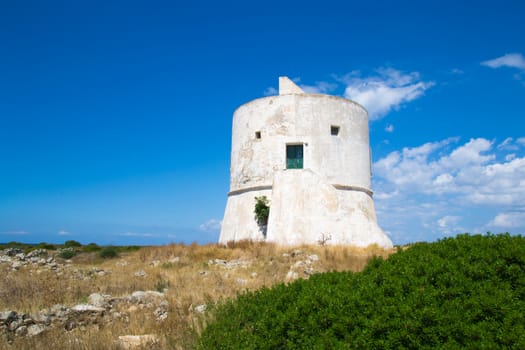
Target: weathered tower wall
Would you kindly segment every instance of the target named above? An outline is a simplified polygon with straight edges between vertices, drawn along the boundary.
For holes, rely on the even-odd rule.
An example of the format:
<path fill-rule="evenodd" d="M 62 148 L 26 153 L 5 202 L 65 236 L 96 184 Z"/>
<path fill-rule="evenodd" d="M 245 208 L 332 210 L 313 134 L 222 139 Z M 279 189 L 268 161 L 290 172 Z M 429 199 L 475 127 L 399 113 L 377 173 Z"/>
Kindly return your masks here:
<path fill-rule="evenodd" d="M 322 94 L 305 94 L 285 77 L 288 89 L 281 88 L 280 95 L 257 99 L 239 107 L 233 116 L 230 189 L 220 236 L 220 243 L 245 239 L 269 241 L 288 245 L 325 243 L 330 244 L 349 244 L 359 246 L 374 244 L 389 246 L 393 245 L 377 224 L 370 186 L 371 176 L 371 166 L 367 112 L 361 105 L 346 99 Z M 265 195 L 270 201 L 270 214 L 267 227 L 258 226 L 254 213 L 255 197 Z M 290 168 L 288 147 L 300 148 L 300 168 Z"/>

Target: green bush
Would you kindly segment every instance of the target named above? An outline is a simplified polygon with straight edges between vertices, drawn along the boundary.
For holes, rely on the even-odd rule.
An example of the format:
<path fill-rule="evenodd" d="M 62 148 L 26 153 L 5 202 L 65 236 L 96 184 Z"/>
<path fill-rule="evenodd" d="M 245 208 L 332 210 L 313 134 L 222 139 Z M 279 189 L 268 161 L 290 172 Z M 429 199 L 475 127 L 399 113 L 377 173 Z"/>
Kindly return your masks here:
<path fill-rule="evenodd" d="M 70 247 L 62 249 L 61 249 L 58 254 L 59 256 L 60 257 L 64 259 L 70 259 L 77 255 L 77 253 L 74 248 Z"/>
<path fill-rule="evenodd" d="M 256 218 L 259 225 L 266 225 L 268 221 L 269 213 L 270 209 L 269 204 L 269 202 L 266 196 L 258 196 L 260 197 L 255 197 L 255 204 L 254 213 Z"/>
<path fill-rule="evenodd" d="M 130 246 L 120 246 L 116 247 L 117 251 L 120 252 L 131 252 L 140 250 L 141 247 L 136 245 L 132 245 Z"/>
<path fill-rule="evenodd" d="M 314 275 L 308 280 L 298 280 L 288 285 L 282 284 L 241 295 L 235 300 L 226 301 L 211 311 L 209 322 L 199 341 L 199 348 L 206 349 L 450 349 L 525 349 L 525 253 L 525 240 L 522 236 L 498 235 L 461 235 L 455 238 L 447 238 L 434 243 L 418 243 L 405 250 L 400 249 L 386 260 L 374 258 L 361 273 L 335 272 Z"/>
<path fill-rule="evenodd" d="M 42 242 L 33 247 L 33 249 L 41 249 L 50 250 L 54 250 L 56 249 L 55 245 L 44 242 Z"/>
<path fill-rule="evenodd" d="M 118 253 L 116 248 L 112 246 L 108 246 L 103 248 L 98 253 L 101 258 L 114 258 L 118 256 Z"/>
<path fill-rule="evenodd" d="M 10 242 L 3 244 L 0 245 L 1 247 L 0 249 L 9 248 L 14 248 L 23 249 L 27 248 L 28 245 L 24 243 L 14 241 L 10 241 Z"/>
<path fill-rule="evenodd" d="M 102 248 L 95 243 L 90 243 L 82 247 L 82 251 L 85 252 L 96 252 L 101 250 Z"/>
<path fill-rule="evenodd" d="M 79 241 L 72 240 L 68 240 L 64 242 L 64 246 L 67 247 L 81 247 L 81 243 L 77 242 Z"/>

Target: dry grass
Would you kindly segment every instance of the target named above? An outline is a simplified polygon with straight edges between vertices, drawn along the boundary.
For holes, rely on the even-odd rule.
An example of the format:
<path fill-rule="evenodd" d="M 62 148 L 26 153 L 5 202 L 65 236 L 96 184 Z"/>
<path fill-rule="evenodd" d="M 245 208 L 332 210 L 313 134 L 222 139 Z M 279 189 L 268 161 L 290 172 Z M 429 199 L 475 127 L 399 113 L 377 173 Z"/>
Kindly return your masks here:
<path fill-rule="evenodd" d="M 114 296 L 124 296 L 138 290 L 160 290 L 167 286 L 166 297 L 169 303 L 169 317 L 163 322 L 156 321 L 151 311 L 131 312 L 128 321 L 115 321 L 106 325 L 93 325 L 67 332 L 62 329 L 54 329 L 33 338 L 18 338 L 10 345 L 0 339 L 0 348 L 14 349 L 117 349 L 114 341 L 119 335 L 134 334 L 157 334 L 161 340 L 157 347 L 161 349 L 190 349 L 202 324 L 203 315 L 192 311 L 196 305 L 214 303 L 222 299 L 231 298 L 246 290 L 253 290 L 285 281 L 290 271 L 296 272 L 299 278 L 306 278 L 313 272 L 340 270 L 361 271 L 372 256 L 388 256 L 391 252 L 377 247 L 357 248 L 342 246 L 303 246 L 293 248 L 245 241 L 231 244 L 227 247 L 216 245 L 186 245 L 174 244 L 165 246 L 143 247 L 139 251 L 122 254 L 118 259 L 102 260 L 92 254 L 82 253 L 75 257 L 59 277 L 55 272 L 46 271 L 37 273 L 36 268 L 26 267 L 16 271 L 8 271 L 6 264 L 0 265 L 0 310 L 13 310 L 30 313 L 59 304 L 71 306 L 86 301 L 89 294 L 97 292 Z M 236 266 L 230 267 L 215 263 L 215 259 L 238 262 Z M 146 273 L 144 277 L 134 276 L 139 269 Z M 96 269 L 106 271 L 105 275 L 99 276 Z"/>

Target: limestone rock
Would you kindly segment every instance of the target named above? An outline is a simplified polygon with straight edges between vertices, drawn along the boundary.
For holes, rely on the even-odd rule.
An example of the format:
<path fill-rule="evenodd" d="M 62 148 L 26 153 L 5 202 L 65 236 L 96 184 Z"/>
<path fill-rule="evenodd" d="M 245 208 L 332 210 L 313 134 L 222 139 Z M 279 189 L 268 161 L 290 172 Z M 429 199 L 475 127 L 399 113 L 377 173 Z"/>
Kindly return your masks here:
<path fill-rule="evenodd" d="M 31 336 L 30 337 L 38 335 L 45 331 L 45 327 L 42 325 L 38 324 L 34 324 L 28 327 L 27 328 L 27 336 Z"/>
<path fill-rule="evenodd" d="M 93 293 L 89 295 L 88 300 L 89 304 L 90 304 L 97 307 L 106 308 L 110 306 L 109 302 L 110 296 L 108 295 L 104 295 L 97 293 Z"/>
<path fill-rule="evenodd" d="M 166 309 L 161 307 L 158 307 L 154 312 L 155 317 L 157 321 L 163 321 L 168 318 L 168 313 Z"/>
<path fill-rule="evenodd" d="M 70 309 L 73 311 L 82 313 L 85 312 L 104 312 L 105 310 L 105 308 L 92 305 L 88 304 L 79 304 L 74 306 Z"/>
<path fill-rule="evenodd" d="M 247 280 L 241 278 L 237 278 L 236 281 L 237 284 L 241 285 L 245 285 L 247 284 Z"/>
<path fill-rule="evenodd" d="M 147 276 L 146 272 L 144 270 L 140 270 L 136 272 L 133 274 L 137 277 L 143 277 Z"/>
<path fill-rule="evenodd" d="M 16 327 L 15 334 L 18 336 L 23 336 L 27 335 L 28 331 L 27 326 L 21 326 L 17 328 Z"/>
<path fill-rule="evenodd" d="M 143 304 L 150 303 L 158 301 L 164 297 L 164 294 L 160 292 L 154 291 L 134 291 L 129 298 L 130 302 L 134 303 Z"/>
<path fill-rule="evenodd" d="M 299 277 L 297 272 L 296 272 L 292 270 L 291 270 L 287 273 L 286 278 L 286 280 L 291 281 L 291 280 L 295 280 Z"/>
<path fill-rule="evenodd" d="M 159 340 L 157 336 L 150 334 L 145 335 L 127 335 L 118 337 L 117 344 L 124 349 L 132 349 L 140 347 L 149 346 L 154 345 L 159 343 Z"/>
<path fill-rule="evenodd" d="M 195 306 L 194 309 L 191 305 L 190 308 L 191 309 L 196 312 L 199 313 L 203 313 L 205 312 L 207 308 L 206 304 L 202 304 Z"/>
<path fill-rule="evenodd" d="M 319 259 L 318 255 L 314 254 L 312 255 L 310 255 L 306 258 L 309 258 L 307 259 L 313 262 L 317 262 Z"/>
<path fill-rule="evenodd" d="M 13 320 L 16 319 L 17 313 L 14 311 L 2 311 L 4 312 L 0 312 L 0 322 L 7 323 L 8 323 Z"/>

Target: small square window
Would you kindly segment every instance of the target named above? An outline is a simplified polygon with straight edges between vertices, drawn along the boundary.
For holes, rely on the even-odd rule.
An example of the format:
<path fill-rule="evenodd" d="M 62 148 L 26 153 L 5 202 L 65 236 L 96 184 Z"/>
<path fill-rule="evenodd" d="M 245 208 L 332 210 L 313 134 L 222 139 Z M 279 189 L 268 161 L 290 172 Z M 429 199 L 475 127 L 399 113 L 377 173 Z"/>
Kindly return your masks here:
<path fill-rule="evenodd" d="M 338 126 L 331 126 L 331 135 L 336 136 L 339 134 L 340 127 Z"/>
<path fill-rule="evenodd" d="M 261 132 L 260 131 L 256 131 L 255 134 L 255 138 L 257 139 L 261 139 Z"/>

